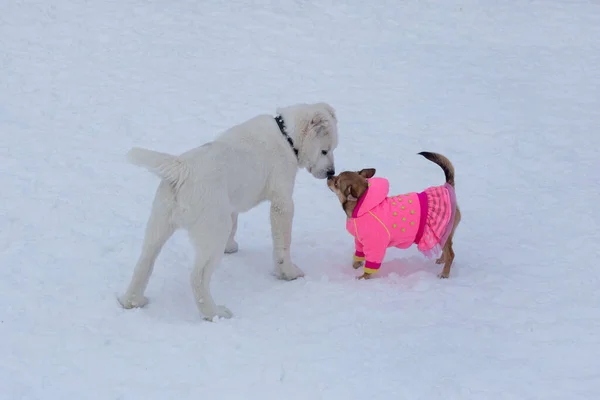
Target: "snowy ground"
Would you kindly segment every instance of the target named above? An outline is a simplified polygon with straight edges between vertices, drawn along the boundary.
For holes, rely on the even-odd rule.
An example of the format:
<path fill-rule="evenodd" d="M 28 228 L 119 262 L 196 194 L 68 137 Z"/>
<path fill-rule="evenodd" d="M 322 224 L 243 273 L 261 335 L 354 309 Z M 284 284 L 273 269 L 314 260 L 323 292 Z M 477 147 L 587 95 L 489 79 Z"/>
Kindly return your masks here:
<path fill-rule="evenodd" d="M 178 0 L 77 2 L 40 0 L 3 2 L 0 19 L 0 399 L 303 399 L 594 399 L 600 397 L 600 274 L 598 242 L 600 184 L 600 4 L 589 1 L 376 1 L 206 1 Z M 139 251 L 157 178 L 124 162 L 124 155 L 133 144 L 176 153 L 210 140 L 217 132 L 260 113 L 274 113 L 275 106 L 325 100 L 339 111 L 340 145 L 336 153 L 338 170 L 375 166 L 398 193 L 444 182 L 440 169 L 415 154 L 423 150 L 445 153 L 456 165 L 457 196 L 464 216 L 455 239 L 456 260 L 450 280 L 438 281 L 439 268 L 412 249 L 388 251 L 380 280 L 358 282 L 350 265 L 352 242 L 335 196 L 305 171 L 298 176 L 292 253 L 295 261 L 306 273 L 305 279 L 284 283 L 273 278 L 267 204 L 240 217 L 239 253 L 227 256 L 213 278 L 213 296 L 233 310 L 235 318 L 211 323 L 202 321 L 193 303 L 188 279 L 193 253 L 183 231 L 174 236 L 161 254 L 147 293 L 151 302 L 146 309 L 124 311 L 115 299 L 126 287 Z"/>

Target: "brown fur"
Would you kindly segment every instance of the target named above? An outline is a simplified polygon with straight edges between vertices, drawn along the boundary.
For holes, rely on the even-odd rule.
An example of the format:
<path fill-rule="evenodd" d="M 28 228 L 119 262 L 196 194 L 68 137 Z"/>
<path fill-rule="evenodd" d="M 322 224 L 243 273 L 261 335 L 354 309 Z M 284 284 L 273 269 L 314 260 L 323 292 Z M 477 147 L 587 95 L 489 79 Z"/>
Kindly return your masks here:
<path fill-rule="evenodd" d="M 364 169 L 358 172 L 347 171 L 327 179 L 327 186 L 337 195 L 348 218 L 351 218 L 353 212 L 357 204 L 359 198 L 363 195 L 367 188 L 367 179 L 373 177 L 376 171 L 375 169 Z"/>
<path fill-rule="evenodd" d="M 339 175 L 328 178 L 327 182 L 328 188 L 337 195 L 342 207 L 348 218 L 352 217 L 353 212 L 357 205 L 358 201 L 367 189 L 367 179 L 373 177 L 376 171 L 373 167 L 356 172 L 350 171 L 341 172 Z M 449 277 L 451 268 L 455 255 L 453 249 L 453 239 L 455 231 L 461 220 L 461 213 L 457 203 L 455 218 L 452 230 L 443 248 L 441 256 L 436 260 L 436 264 L 444 264 L 442 271 L 438 274 L 438 278 L 445 279 Z M 444 172 L 447 183 L 454 187 L 454 168 L 451 162 L 444 156 L 438 153 L 426 152 L 418 153 L 440 166 Z M 363 265 L 363 261 L 355 261 L 352 265 L 354 269 L 358 269 Z M 358 279 L 371 279 L 373 274 L 363 273 Z"/>

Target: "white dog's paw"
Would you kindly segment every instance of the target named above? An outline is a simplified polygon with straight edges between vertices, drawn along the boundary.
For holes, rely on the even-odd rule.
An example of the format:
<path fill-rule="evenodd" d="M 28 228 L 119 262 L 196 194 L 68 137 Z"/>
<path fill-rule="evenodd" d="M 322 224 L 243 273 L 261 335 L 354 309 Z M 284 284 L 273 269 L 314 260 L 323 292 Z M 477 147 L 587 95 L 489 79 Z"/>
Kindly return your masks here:
<path fill-rule="evenodd" d="M 222 318 L 229 319 L 233 317 L 233 313 L 226 307 L 222 305 L 218 305 L 217 308 L 217 316 L 221 317 Z"/>
<path fill-rule="evenodd" d="M 275 272 L 275 276 L 279 279 L 284 280 L 294 280 L 301 277 L 305 276 L 304 272 L 298 267 L 292 263 L 288 264 L 277 265 Z"/>
<path fill-rule="evenodd" d="M 238 243 L 234 240 L 230 241 L 232 242 L 228 242 L 224 252 L 227 254 L 229 254 L 237 252 L 239 248 Z"/>
<path fill-rule="evenodd" d="M 123 295 L 117 299 L 121 305 L 124 309 L 141 308 L 148 304 L 148 298 L 142 295 L 138 296 Z"/>
<path fill-rule="evenodd" d="M 216 310 L 215 315 L 208 317 L 203 318 L 208 321 L 213 322 L 218 319 L 220 318 L 229 319 L 233 317 L 233 313 L 226 307 L 222 305 L 218 305 L 217 307 L 216 305 Z"/>

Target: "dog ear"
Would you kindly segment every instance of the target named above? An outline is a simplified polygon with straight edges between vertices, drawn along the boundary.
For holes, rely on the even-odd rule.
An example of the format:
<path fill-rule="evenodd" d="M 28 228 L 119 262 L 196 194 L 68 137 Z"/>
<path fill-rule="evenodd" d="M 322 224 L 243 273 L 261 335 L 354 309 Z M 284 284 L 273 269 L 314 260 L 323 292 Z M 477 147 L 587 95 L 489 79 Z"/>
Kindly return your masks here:
<path fill-rule="evenodd" d="M 376 169 L 374 168 L 366 168 L 368 169 L 363 169 L 358 173 L 363 177 L 369 179 L 373 177 L 375 175 Z"/>
<path fill-rule="evenodd" d="M 357 198 L 353 192 L 353 188 L 352 185 L 350 185 L 346 188 L 345 195 L 347 200 L 352 201 L 357 201 Z"/>
<path fill-rule="evenodd" d="M 311 120 L 308 125 L 307 136 L 313 135 L 316 137 L 323 137 L 329 134 L 330 122 L 328 117 L 321 112 L 316 112 L 313 116 Z"/>
<path fill-rule="evenodd" d="M 330 115 L 336 122 L 337 120 L 336 110 L 332 107 L 332 106 L 327 103 L 321 102 L 323 103 L 318 103 L 318 105 L 324 108 Z"/>

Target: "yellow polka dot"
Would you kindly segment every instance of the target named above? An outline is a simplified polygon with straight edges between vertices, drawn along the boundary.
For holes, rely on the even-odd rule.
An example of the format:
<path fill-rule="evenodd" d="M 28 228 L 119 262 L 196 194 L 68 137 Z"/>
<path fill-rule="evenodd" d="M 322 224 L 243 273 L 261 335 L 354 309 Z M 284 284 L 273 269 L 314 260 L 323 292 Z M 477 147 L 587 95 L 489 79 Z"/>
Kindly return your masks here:
<path fill-rule="evenodd" d="M 414 225 L 414 221 L 411 221 L 410 224 L 412 227 Z"/>
<path fill-rule="evenodd" d="M 405 228 L 402 228 L 402 232 L 405 232 Z"/>
<path fill-rule="evenodd" d="M 416 212 L 414 210 L 410 210 L 410 213 L 413 214 Z"/>
<path fill-rule="evenodd" d="M 396 206 L 396 203 L 394 202 L 391 203 L 393 204 L 391 205 Z"/>
<path fill-rule="evenodd" d="M 412 200 L 408 199 L 410 200 L 408 200 L 409 204 L 412 204 Z"/>
<path fill-rule="evenodd" d="M 400 196 L 398 199 L 398 201 L 402 201 L 403 200 Z"/>
<path fill-rule="evenodd" d="M 393 215 L 396 216 L 397 216 L 397 212 L 393 212 Z"/>
<path fill-rule="evenodd" d="M 394 229 L 395 228 L 398 226 L 395 224 L 392 225 Z"/>
<path fill-rule="evenodd" d="M 406 221 L 406 218 L 404 217 L 403 216 L 402 221 Z"/>
<path fill-rule="evenodd" d="M 405 208 L 405 206 L 401 206 L 401 209 L 404 210 Z"/>

